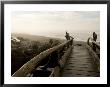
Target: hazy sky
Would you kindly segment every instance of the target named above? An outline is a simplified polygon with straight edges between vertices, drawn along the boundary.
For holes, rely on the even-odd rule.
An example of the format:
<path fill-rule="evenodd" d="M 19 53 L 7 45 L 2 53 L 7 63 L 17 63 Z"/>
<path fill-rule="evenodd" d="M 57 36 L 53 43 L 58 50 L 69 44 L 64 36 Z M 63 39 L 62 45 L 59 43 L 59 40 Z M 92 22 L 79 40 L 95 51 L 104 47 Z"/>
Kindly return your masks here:
<path fill-rule="evenodd" d="M 68 31 L 72 37 L 73 36 L 74 36 L 76 40 L 85 40 L 90 36 L 91 36 L 94 31 L 98 34 L 98 38 L 99 38 L 100 28 L 100 12 L 96 11 L 80 11 L 62 12 L 40 12 L 36 11 L 38 12 L 13 12 L 12 15 L 12 33 L 24 33 L 36 35 L 52 37 L 65 38 L 65 31 Z"/>

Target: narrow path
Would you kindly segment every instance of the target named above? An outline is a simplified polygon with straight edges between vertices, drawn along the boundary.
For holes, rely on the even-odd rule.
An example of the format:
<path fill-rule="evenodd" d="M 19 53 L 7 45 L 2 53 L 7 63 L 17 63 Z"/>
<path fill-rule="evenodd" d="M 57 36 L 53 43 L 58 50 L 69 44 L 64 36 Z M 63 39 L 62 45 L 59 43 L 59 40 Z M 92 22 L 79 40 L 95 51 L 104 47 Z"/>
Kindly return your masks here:
<path fill-rule="evenodd" d="M 99 72 L 96 70 L 93 60 L 89 54 L 87 49 L 83 46 L 79 46 L 78 45 L 74 46 L 74 49 L 73 49 L 71 54 L 69 58 L 68 59 L 63 71 L 62 72 L 62 77 L 95 77 L 99 76 Z"/>

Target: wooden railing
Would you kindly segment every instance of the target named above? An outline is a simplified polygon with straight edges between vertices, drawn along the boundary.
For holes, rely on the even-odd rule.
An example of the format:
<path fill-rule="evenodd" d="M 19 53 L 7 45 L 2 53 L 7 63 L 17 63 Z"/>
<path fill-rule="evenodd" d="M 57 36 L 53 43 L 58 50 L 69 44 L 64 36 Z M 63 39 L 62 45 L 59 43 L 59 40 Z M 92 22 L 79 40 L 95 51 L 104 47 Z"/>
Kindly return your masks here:
<path fill-rule="evenodd" d="M 32 71 L 36 69 L 36 67 L 38 67 L 41 62 L 47 58 L 47 61 L 55 52 L 56 58 L 53 58 L 57 60 L 57 62 L 61 62 L 59 63 L 63 65 L 60 66 L 64 65 L 62 63 L 64 62 L 60 60 L 64 60 L 60 58 L 64 55 L 61 53 L 63 53 L 69 49 L 72 45 L 73 41 L 73 39 L 72 39 L 68 41 L 59 45 L 52 48 L 46 50 L 42 52 L 38 55 L 36 56 L 26 63 L 18 70 L 11 76 L 16 77 L 25 77 L 29 74 L 33 72 Z M 54 73 L 53 71 L 53 74 L 51 74 L 52 77 Z M 55 66 L 57 66 L 56 64 Z"/>
<path fill-rule="evenodd" d="M 90 54 L 93 58 L 96 65 L 97 65 L 98 71 L 100 71 L 100 45 L 90 37 L 89 37 L 87 41 L 87 49 L 88 49 Z M 90 41 L 91 41 L 91 42 L 90 43 Z"/>

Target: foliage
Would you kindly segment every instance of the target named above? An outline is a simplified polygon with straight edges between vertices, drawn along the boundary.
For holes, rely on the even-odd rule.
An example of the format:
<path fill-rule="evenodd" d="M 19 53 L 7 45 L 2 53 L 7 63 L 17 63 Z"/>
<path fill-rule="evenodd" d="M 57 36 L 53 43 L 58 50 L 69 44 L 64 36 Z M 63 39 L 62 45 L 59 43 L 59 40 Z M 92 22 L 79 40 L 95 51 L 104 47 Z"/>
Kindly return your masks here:
<path fill-rule="evenodd" d="M 51 39 L 47 42 L 43 43 L 43 42 L 36 41 L 32 41 L 27 39 L 25 39 L 21 37 L 17 37 L 20 41 L 21 42 L 17 42 L 11 41 L 11 70 L 12 68 L 11 74 L 12 74 L 16 71 L 25 63 L 35 56 L 42 52 L 43 51 L 59 44 L 60 44 L 60 41 L 59 40 Z"/>

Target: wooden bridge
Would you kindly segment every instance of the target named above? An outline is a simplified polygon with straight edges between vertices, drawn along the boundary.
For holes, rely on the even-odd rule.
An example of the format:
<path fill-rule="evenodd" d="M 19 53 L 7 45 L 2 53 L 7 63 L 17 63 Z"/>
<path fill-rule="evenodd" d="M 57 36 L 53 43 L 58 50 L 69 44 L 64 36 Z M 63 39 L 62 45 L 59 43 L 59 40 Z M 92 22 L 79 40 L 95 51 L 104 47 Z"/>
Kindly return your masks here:
<path fill-rule="evenodd" d="M 36 56 L 26 63 L 18 70 L 11 76 L 16 77 L 88 77 L 88 76 L 92 77 L 96 77 L 100 76 L 100 45 L 95 42 L 92 38 L 88 38 L 87 43 L 83 44 L 74 44 L 74 43 L 73 39 L 69 40 L 66 42 L 52 48 L 46 50 L 42 52 L 38 55 Z"/>

